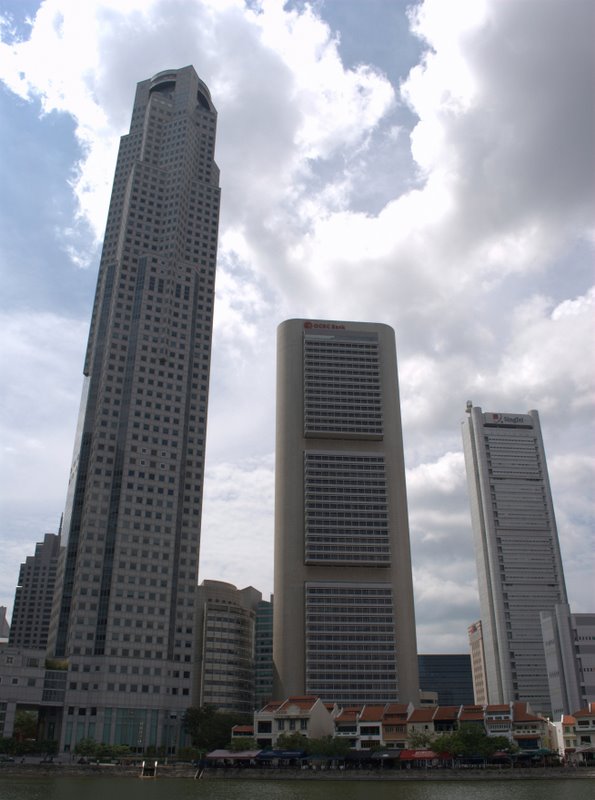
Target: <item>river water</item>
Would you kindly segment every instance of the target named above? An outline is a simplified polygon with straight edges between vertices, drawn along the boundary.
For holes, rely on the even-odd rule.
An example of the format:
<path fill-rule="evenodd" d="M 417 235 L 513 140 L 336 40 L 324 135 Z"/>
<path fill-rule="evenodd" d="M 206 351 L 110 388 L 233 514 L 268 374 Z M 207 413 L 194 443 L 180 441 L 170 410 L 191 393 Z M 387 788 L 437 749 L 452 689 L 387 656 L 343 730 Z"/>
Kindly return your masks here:
<path fill-rule="evenodd" d="M 167 779 L 142 781 L 134 778 L 81 778 L 67 777 L 46 778 L 12 777 L 0 775 L 0 800 L 458 800 L 462 798 L 476 800 L 590 800 L 594 797 L 595 782 L 591 779 L 569 779 L 468 781 L 351 781 L 344 779 L 333 781 L 292 780 L 288 781 L 216 779 L 212 780 Z"/>

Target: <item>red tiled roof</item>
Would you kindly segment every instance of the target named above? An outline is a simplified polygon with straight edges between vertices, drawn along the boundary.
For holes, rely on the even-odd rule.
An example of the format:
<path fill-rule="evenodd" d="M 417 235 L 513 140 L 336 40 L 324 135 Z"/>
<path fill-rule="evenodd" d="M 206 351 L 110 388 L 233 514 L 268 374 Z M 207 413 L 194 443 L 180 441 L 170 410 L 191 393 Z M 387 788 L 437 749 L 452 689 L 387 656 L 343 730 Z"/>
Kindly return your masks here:
<path fill-rule="evenodd" d="M 433 719 L 436 720 L 443 720 L 456 719 L 458 715 L 459 711 L 459 706 L 439 706 L 435 709 L 435 713 Z"/>
<path fill-rule="evenodd" d="M 508 704 L 495 704 L 491 705 L 487 705 L 485 708 L 485 713 L 488 715 L 496 713 L 501 713 L 510 712 L 510 708 Z"/>
<path fill-rule="evenodd" d="M 579 710 L 573 713 L 574 718 L 581 718 L 595 715 L 595 703 L 588 703 L 587 707 Z"/>
<path fill-rule="evenodd" d="M 539 721 L 543 721 L 542 717 L 533 714 L 528 711 L 526 702 L 521 701 L 513 703 L 513 718 L 514 722 Z"/>
<path fill-rule="evenodd" d="M 414 709 L 408 719 L 408 722 L 427 722 L 432 721 L 436 708 L 423 708 L 421 709 Z"/>
<path fill-rule="evenodd" d="M 563 715 L 562 718 L 562 724 L 567 725 L 573 725 L 576 721 L 575 717 L 570 715 Z"/>
<path fill-rule="evenodd" d="M 313 696 L 296 696 L 287 698 L 280 706 L 278 709 L 279 712 L 284 713 L 288 711 L 291 706 L 297 706 L 300 710 L 307 711 L 311 709 L 316 702 L 318 698 Z"/>
<path fill-rule="evenodd" d="M 232 733 L 246 733 L 253 734 L 254 730 L 253 725 L 236 725 L 232 727 Z"/>
<path fill-rule="evenodd" d="M 388 703 L 385 708 L 385 716 L 406 716 L 408 712 L 408 707 L 406 704 L 396 703 Z"/>
<path fill-rule="evenodd" d="M 359 713 L 359 709 L 343 709 L 335 719 L 335 722 L 338 723 L 355 722 Z"/>
<path fill-rule="evenodd" d="M 365 705 L 360 715 L 359 720 L 361 722 L 369 722 L 376 721 L 374 722 L 382 721 L 385 707 L 384 705 Z"/>
<path fill-rule="evenodd" d="M 263 707 L 258 713 L 266 713 L 266 712 L 270 713 L 275 711 L 282 705 L 282 701 L 271 701 Z"/>
<path fill-rule="evenodd" d="M 483 710 L 461 710 L 458 719 L 462 721 L 478 721 L 484 719 L 484 715 Z"/>

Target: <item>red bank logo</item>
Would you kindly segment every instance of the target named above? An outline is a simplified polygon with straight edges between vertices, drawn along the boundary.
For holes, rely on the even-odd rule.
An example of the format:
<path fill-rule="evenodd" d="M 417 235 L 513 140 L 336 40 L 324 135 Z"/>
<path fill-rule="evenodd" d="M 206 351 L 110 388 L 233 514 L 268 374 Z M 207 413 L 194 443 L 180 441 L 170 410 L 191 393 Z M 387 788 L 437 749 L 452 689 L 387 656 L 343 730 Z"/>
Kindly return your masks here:
<path fill-rule="evenodd" d="M 486 415 L 489 422 L 505 425 L 525 425 L 530 424 L 526 416 L 527 415 L 516 415 L 495 413 L 491 413 Z"/>
<path fill-rule="evenodd" d="M 329 323 L 317 322 L 306 321 L 304 324 L 304 329 L 313 329 L 336 330 L 345 330 L 346 326 L 345 325 Z"/>

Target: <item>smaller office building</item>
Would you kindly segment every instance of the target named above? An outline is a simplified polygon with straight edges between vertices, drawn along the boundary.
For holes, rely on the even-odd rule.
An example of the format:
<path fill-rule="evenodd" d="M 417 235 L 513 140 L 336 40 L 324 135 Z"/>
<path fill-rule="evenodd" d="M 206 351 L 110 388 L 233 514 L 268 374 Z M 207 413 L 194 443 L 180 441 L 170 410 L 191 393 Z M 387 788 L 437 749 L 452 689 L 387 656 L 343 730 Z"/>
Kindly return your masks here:
<path fill-rule="evenodd" d="M 198 586 L 196 596 L 196 646 L 195 685 L 193 705 L 198 706 L 208 705 L 221 710 L 252 713 L 254 709 L 255 695 L 255 624 L 257 607 L 262 600 L 262 594 L 252 587 L 239 590 L 234 585 L 219 581 L 205 580 Z"/>
<path fill-rule="evenodd" d="M 474 702 L 473 681 L 472 677 L 471 660 L 469 654 L 431 654 L 429 655 L 418 655 L 418 661 L 420 684 L 420 691 L 436 692 L 438 696 L 437 704 L 445 706 L 470 704 Z"/>
<path fill-rule="evenodd" d="M 485 655 L 484 650 L 482 626 L 480 619 L 468 627 L 468 636 L 470 649 L 474 702 L 478 704 L 486 704 L 488 700 L 486 670 Z"/>
<path fill-rule="evenodd" d="M 9 644 L 16 647 L 32 649 L 45 649 L 47 645 L 60 544 L 59 534 L 46 533 L 43 541 L 36 545 L 34 555 L 27 558 L 20 568 L 9 635 Z"/>
<path fill-rule="evenodd" d="M 260 708 L 272 699 L 273 689 L 273 595 L 269 601 L 262 600 L 257 603 L 255 614 L 255 709 Z"/>
<path fill-rule="evenodd" d="M 577 708 L 584 708 L 595 701 L 595 613 L 572 614 L 568 604 L 557 604 L 552 611 L 541 612 L 541 623 L 553 718 L 558 719 L 565 714 L 572 714 Z"/>

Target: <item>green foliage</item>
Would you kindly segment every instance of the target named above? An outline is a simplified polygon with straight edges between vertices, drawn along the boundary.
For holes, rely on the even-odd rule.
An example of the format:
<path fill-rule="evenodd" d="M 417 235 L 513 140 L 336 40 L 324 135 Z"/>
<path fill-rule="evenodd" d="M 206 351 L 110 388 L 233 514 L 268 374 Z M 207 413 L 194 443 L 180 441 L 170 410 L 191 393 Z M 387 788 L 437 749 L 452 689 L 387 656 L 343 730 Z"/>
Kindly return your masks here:
<path fill-rule="evenodd" d="M 75 745 L 74 752 L 77 755 L 84 757 L 96 757 L 99 745 L 93 738 L 83 738 Z"/>
<path fill-rule="evenodd" d="M 20 710 L 16 712 L 13 730 L 13 735 L 15 739 L 22 741 L 36 738 L 38 718 L 37 712 Z"/>
<path fill-rule="evenodd" d="M 122 759 L 132 754 L 128 745 L 109 745 L 98 743 L 93 738 L 83 738 L 75 745 L 74 752 L 75 754 L 85 758 L 90 758 L 100 760 L 107 760 Z"/>
<path fill-rule="evenodd" d="M 310 754 L 322 755 L 335 758 L 344 758 L 350 751 L 350 746 L 349 741 L 345 738 L 328 736 L 323 738 L 308 740 L 308 746 Z"/>
<path fill-rule="evenodd" d="M 7 754 L 16 756 L 33 755 L 55 755 L 58 751 L 58 742 L 54 740 L 19 740 L 13 737 L 0 739 L 0 754 Z"/>
<path fill-rule="evenodd" d="M 408 740 L 412 749 L 426 749 L 430 748 L 434 749 L 433 746 L 435 740 L 431 734 L 423 732 L 413 732 L 408 738 Z"/>
<path fill-rule="evenodd" d="M 43 740 L 38 743 L 40 749 L 39 751 L 49 756 L 56 755 L 59 749 L 59 744 L 57 740 Z"/>
<path fill-rule="evenodd" d="M 16 748 L 19 743 L 12 737 L 9 737 L 0 739 L 0 754 L 5 754 L 14 755 L 16 752 Z"/>
<path fill-rule="evenodd" d="M 320 738 L 308 738 L 298 732 L 292 733 L 285 733 L 278 737 L 277 742 L 276 749 L 302 751 L 309 755 L 314 755 L 325 756 L 331 758 L 343 758 L 349 753 L 350 749 L 349 741 L 346 738 L 329 736 Z"/>
<path fill-rule="evenodd" d="M 242 751 L 259 749 L 255 739 L 251 737 L 236 737 L 232 738 L 227 747 L 230 751 L 235 752 L 240 752 Z"/>
<path fill-rule="evenodd" d="M 109 760 L 107 759 L 117 760 L 131 756 L 131 751 L 129 745 L 107 745 L 101 744 L 98 746 L 97 757 L 100 760 Z"/>
<path fill-rule="evenodd" d="M 238 724 L 250 724 L 252 720 L 250 716 L 236 713 L 219 711 L 209 706 L 203 706 L 199 708 L 191 707 L 185 713 L 183 722 L 184 730 L 190 735 L 193 746 L 207 752 L 215 749 L 226 748 L 230 738 L 231 728 Z"/>
<path fill-rule="evenodd" d="M 289 750 L 302 751 L 309 753 L 309 741 L 306 736 L 298 732 L 294 732 L 290 733 L 284 733 L 279 736 L 277 740 L 276 749 L 281 750 Z"/>
<path fill-rule="evenodd" d="M 488 736 L 483 728 L 478 725 L 468 724 L 463 724 L 457 731 L 437 737 L 431 744 L 431 749 L 438 753 L 445 752 L 452 756 L 460 756 L 464 757 L 479 756 L 489 759 L 495 752 L 502 751 L 510 752 L 516 748 L 505 736 L 492 737 Z"/>

